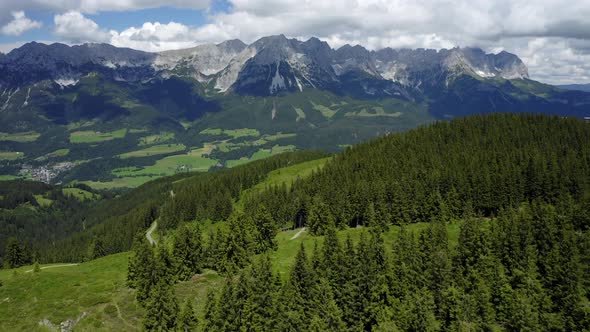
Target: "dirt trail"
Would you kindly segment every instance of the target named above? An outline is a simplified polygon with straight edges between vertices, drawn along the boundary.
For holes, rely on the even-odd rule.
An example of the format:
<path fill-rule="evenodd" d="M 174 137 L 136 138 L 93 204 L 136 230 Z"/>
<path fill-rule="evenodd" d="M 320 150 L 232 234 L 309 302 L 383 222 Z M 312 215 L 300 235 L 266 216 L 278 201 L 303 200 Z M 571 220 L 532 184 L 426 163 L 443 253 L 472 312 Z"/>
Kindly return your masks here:
<path fill-rule="evenodd" d="M 41 270 L 53 268 L 65 267 L 76 266 L 80 264 L 74 263 L 72 264 L 68 264 L 54 265 L 50 266 L 40 267 Z M 25 273 L 28 273 L 33 272 L 33 269 L 32 269 L 25 271 Z"/>
<path fill-rule="evenodd" d="M 306 231 L 306 227 L 303 227 L 300 231 L 293 236 L 290 240 L 293 240 L 297 238 L 305 231 Z"/>
<path fill-rule="evenodd" d="M 156 243 L 156 241 L 151 236 L 155 229 L 156 229 L 157 225 L 157 221 L 154 221 L 154 222 L 148 231 L 147 230 L 146 237 L 151 245 L 155 245 Z"/>

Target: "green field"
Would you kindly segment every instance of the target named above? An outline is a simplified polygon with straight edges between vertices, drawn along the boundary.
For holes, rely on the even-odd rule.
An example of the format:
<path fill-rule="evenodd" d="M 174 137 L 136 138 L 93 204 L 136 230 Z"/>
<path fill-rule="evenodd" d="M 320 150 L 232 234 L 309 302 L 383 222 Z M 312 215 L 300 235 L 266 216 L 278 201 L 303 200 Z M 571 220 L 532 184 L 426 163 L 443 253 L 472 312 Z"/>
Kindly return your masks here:
<path fill-rule="evenodd" d="M 32 131 L 27 132 L 11 133 L 6 133 L 0 132 L 0 141 L 9 141 L 25 143 L 32 142 L 36 141 L 40 136 L 40 134 L 36 132 Z"/>
<path fill-rule="evenodd" d="M 63 188 L 62 191 L 64 195 L 68 196 L 68 195 L 72 196 L 81 201 L 86 200 L 92 200 L 99 199 L 100 195 L 81 189 L 77 188 Z"/>
<path fill-rule="evenodd" d="M 317 104 L 312 101 L 311 102 L 312 104 L 314 109 L 320 112 L 326 118 L 332 118 L 338 111 L 339 110 L 334 110 L 330 108 L 320 104 Z"/>
<path fill-rule="evenodd" d="M 122 176 L 124 177 L 119 177 L 107 182 L 84 181 L 79 182 L 89 186 L 95 189 L 104 189 L 127 188 L 135 188 L 140 186 L 145 183 L 155 179 L 158 177 L 148 176 L 134 176 L 126 177 Z"/>
<path fill-rule="evenodd" d="M 239 159 L 227 160 L 224 165 L 229 168 L 235 167 L 249 162 L 270 157 L 271 156 L 285 152 L 295 151 L 296 147 L 293 145 L 282 146 L 280 145 L 276 145 L 269 149 L 260 149 L 255 152 L 249 157 L 243 157 Z"/>
<path fill-rule="evenodd" d="M 391 117 L 395 118 L 399 117 L 404 113 L 400 112 L 386 113 L 383 108 L 384 107 L 373 107 L 372 109 L 366 110 L 368 109 L 363 109 L 357 112 L 348 112 L 344 115 L 347 117 Z"/>
<path fill-rule="evenodd" d="M 210 167 L 215 165 L 218 161 L 196 155 L 183 154 L 185 155 L 176 155 L 167 157 L 159 160 L 153 165 L 144 167 L 140 169 L 118 169 L 113 171 L 113 174 L 120 176 L 157 176 L 172 175 L 180 172 L 197 171 L 202 172 L 207 171 Z"/>
<path fill-rule="evenodd" d="M 43 195 L 34 195 L 35 199 L 40 206 L 45 207 L 50 206 L 53 202 L 53 200 L 45 198 Z"/>
<path fill-rule="evenodd" d="M 296 108 L 296 107 L 294 108 L 297 115 L 296 122 L 298 122 L 306 119 L 306 115 L 304 111 L 300 108 Z"/>
<path fill-rule="evenodd" d="M 209 135 L 224 135 L 229 136 L 235 139 L 236 138 L 247 137 L 251 136 L 256 137 L 260 136 L 260 132 L 255 129 L 246 128 L 236 129 L 225 129 L 213 128 L 209 128 L 200 132 L 200 134 Z"/>
<path fill-rule="evenodd" d="M 163 154 L 167 154 L 184 150 L 186 149 L 186 146 L 182 144 L 162 144 L 153 146 L 140 150 L 129 152 L 119 155 L 119 157 L 123 159 L 140 157 L 144 157 Z"/>
<path fill-rule="evenodd" d="M 0 181 L 7 181 L 11 180 L 20 179 L 20 177 L 19 176 L 9 175 L 0 175 Z"/>
<path fill-rule="evenodd" d="M 141 322 L 145 311 L 137 305 L 134 299 L 134 291 L 126 287 L 125 283 L 129 253 L 121 253 L 73 266 L 66 266 L 44 269 L 37 273 L 25 271 L 33 270 L 32 265 L 14 270 L 0 270 L 0 281 L 4 284 L 0 289 L 0 300 L 3 304 L 0 308 L 0 331 L 48 331 L 38 325 L 45 318 L 55 325 L 67 320 L 81 317 L 86 313 L 74 330 L 79 331 L 132 331 L 141 330 Z M 289 269 L 293 264 L 296 253 L 302 243 L 311 252 L 315 242 L 322 243 L 324 237 L 314 237 L 305 232 L 295 239 L 291 238 L 300 230 L 292 230 L 279 233 L 276 238 L 278 249 L 270 254 L 275 271 L 284 279 L 288 276 Z M 206 295 L 209 289 L 219 289 L 224 281 L 215 271 L 206 270 L 203 274 L 196 276 L 190 281 L 178 283 L 175 288 L 180 303 L 190 297 L 202 322 Z M 460 222 L 455 222 L 448 225 L 450 247 L 457 244 Z M 350 235 L 354 242 L 358 240 L 363 228 L 338 231 L 339 238 L 343 240 Z M 394 225 L 384 236 L 386 248 L 390 248 L 395 236 L 401 228 Z M 428 223 L 408 224 L 407 229 L 415 232 L 426 228 Z M 222 226 L 216 223 L 215 227 Z"/>
<path fill-rule="evenodd" d="M 24 158 L 24 156 L 25 156 L 23 152 L 14 152 L 4 151 L 0 151 L 0 160 L 16 160 Z"/>
<path fill-rule="evenodd" d="M 116 139 L 124 138 L 127 133 L 127 129 L 122 129 L 114 131 L 102 133 L 98 131 L 78 131 L 70 133 L 70 143 L 94 143 L 108 141 Z"/>
<path fill-rule="evenodd" d="M 151 135 L 143 137 L 140 138 L 139 141 L 138 145 L 141 146 L 167 142 L 173 139 L 174 139 L 175 135 L 174 133 L 168 132 L 162 132 L 159 134 L 155 135 Z"/>
<path fill-rule="evenodd" d="M 205 142 L 204 147 L 200 148 L 192 149 L 189 151 L 188 155 L 193 156 L 201 157 L 209 154 L 218 146 L 213 143 L 206 143 Z"/>
<path fill-rule="evenodd" d="M 68 155 L 70 151 L 69 149 L 59 149 L 54 151 L 47 155 L 50 157 L 60 157 Z"/>
<path fill-rule="evenodd" d="M 249 189 L 242 191 L 240 197 L 240 202 L 239 200 L 236 207 L 241 208 L 241 201 L 246 197 L 255 193 L 262 191 L 268 187 L 277 186 L 284 184 L 289 188 L 293 182 L 299 178 L 304 178 L 312 174 L 311 173 L 320 169 L 332 158 L 331 157 L 313 160 L 278 169 L 270 172 L 264 180 L 253 187 Z"/>

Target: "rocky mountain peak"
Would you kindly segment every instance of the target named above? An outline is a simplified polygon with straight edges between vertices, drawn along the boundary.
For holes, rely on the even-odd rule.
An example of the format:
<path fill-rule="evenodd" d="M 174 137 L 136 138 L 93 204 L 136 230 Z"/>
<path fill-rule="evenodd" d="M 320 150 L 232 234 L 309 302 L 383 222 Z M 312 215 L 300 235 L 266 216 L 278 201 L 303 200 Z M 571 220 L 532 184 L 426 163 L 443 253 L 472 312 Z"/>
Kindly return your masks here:
<path fill-rule="evenodd" d="M 238 39 L 231 39 L 233 40 L 228 40 L 221 43 L 217 44 L 217 47 L 227 52 L 239 53 L 240 52 L 244 50 L 248 45 Z"/>
<path fill-rule="evenodd" d="M 145 81 L 157 76 L 177 75 L 191 77 L 201 81 L 215 81 L 215 86 L 222 92 L 230 90 L 240 93 L 273 94 L 283 91 L 301 90 L 307 87 L 336 89 L 357 76 L 377 82 L 383 81 L 413 88 L 438 80 L 445 82 L 450 77 L 456 77 L 464 74 L 486 78 L 501 77 L 507 79 L 528 78 L 528 70 L 522 61 L 515 55 L 504 51 L 497 54 L 488 54 L 479 48 L 427 49 L 385 49 L 370 51 L 360 45 L 346 45 L 334 50 L 326 42 L 314 37 L 304 41 L 288 38 L 282 34 L 261 38 L 248 45 L 237 39 L 225 41 L 218 44 L 204 44 L 193 48 L 155 53 L 146 52 L 104 44 L 87 44 L 75 46 L 31 42 L 5 55 L 0 55 L 1 83 L 18 86 L 44 79 L 59 79 L 66 78 L 73 81 L 90 70 L 109 71 L 113 77 Z"/>

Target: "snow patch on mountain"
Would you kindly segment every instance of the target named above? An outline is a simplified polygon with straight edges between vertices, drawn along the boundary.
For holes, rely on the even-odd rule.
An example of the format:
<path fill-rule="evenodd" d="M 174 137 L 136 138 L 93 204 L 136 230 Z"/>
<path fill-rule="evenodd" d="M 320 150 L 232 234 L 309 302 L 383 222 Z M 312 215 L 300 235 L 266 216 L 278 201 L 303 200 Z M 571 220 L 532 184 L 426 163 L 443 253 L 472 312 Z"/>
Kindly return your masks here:
<path fill-rule="evenodd" d="M 79 81 L 78 79 L 70 78 L 58 78 L 60 79 L 55 79 L 54 82 L 60 86 L 62 88 L 70 86 L 75 86 Z"/>
<path fill-rule="evenodd" d="M 277 62 L 276 67 L 275 74 L 272 79 L 271 84 L 269 88 L 269 91 L 271 95 L 277 92 L 286 88 L 286 86 L 285 79 L 280 75 L 279 71 L 280 63 Z"/>

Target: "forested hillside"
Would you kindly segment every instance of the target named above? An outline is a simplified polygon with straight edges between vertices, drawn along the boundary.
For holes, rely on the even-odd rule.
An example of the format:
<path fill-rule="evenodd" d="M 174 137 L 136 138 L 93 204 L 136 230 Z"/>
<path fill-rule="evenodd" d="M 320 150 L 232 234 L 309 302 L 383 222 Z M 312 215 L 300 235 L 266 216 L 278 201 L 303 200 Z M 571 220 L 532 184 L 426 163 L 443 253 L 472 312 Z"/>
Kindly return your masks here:
<path fill-rule="evenodd" d="M 446 218 L 462 216 L 464 205 L 469 203 L 477 214 L 490 217 L 498 214 L 501 209 L 515 207 L 523 202 L 539 199 L 553 205 L 565 200 L 581 201 L 588 198 L 590 179 L 590 126 L 581 120 L 534 115 L 503 115 L 475 116 L 437 124 L 400 134 L 391 134 L 346 150 L 316 174 L 296 182 L 290 189 L 283 187 L 272 188 L 246 204 L 247 210 L 253 210 L 263 203 L 273 214 L 274 219 L 281 222 L 289 221 L 298 225 L 307 224 L 314 233 L 322 233 L 323 221 L 314 216 L 319 212 L 329 215 L 339 227 L 366 224 L 370 214 L 375 213 L 386 224 L 401 224 L 422 221 L 427 222 L 442 215 Z"/>
<path fill-rule="evenodd" d="M 81 325 L 109 331 L 102 321 L 144 330 L 263 331 L 582 331 L 590 328 L 590 125 L 581 120 L 538 115 L 506 114 L 473 117 L 437 123 L 400 134 L 391 134 L 351 148 L 333 157 L 321 152 L 299 152 L 283 154 L 227 170 L 160 179 L 114 199 L 104 200 L 87 220 L 89 227 L 43 249 L 42 261 L 82 261 L 131 249 L 125 286 L 120 271 L 108 271 L 118 277 L 116 287 L 101 286 L 101 291 L 122 293 L 89 305 L 93 319 Z M 26 277 L 14 277 L 0 293 L 8 297 L 28 285 Z M 156 220 L 158 225 L 156 246 L 149 243 L 144 231 Z M 83 272 L 94 266 L 86 262 Z"/>

